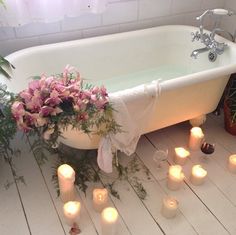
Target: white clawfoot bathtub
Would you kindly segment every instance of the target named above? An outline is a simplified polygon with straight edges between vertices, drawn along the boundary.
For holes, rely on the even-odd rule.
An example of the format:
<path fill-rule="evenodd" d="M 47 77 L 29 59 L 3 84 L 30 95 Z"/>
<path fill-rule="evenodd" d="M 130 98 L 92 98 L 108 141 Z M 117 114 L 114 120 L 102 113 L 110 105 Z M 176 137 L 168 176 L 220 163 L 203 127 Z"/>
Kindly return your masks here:
<path fill-rule="evenodd" d="M 130 32 L 60 43 L 29 48 L 11 54 L 7 58 L 16 68 L 13 72 L 13 79 L 9 82 L 1 76 L 0 81 L 6 83 L 11 91 L 18 92 L 26 88 L 29 81 L 29 77 L 33 75 L 39 75 L 43 73 L 49 74 L 60 73 L 67 63 L 78 68 L 82 76 L 95 84 L 104 84 L 110 93 L 116 92 L 158 79 L 161 79 L 161 93 L 157 100 L 154 113 L 143 130 L 143 134 L 211 112 L 215 109 L 231 73 L 236 72 L 236 45 L 227 40 L 220 37 L 216 37 L 217 40 L 226 42 L 228 47 L 223 54 L 219 56 L 215 62 L 209 62 L 207 53 L 200 54 L 198 59 L 193 59 L 189 56 L 193 50 L 203 47 L 203 43 L 191 41 L 191 32 L 195 32 L 198 28 L 187 26 L 164 26 Z M 81 148 L 96 148 L 99 139 L 97 137 L 91 139 L 87 136 L 74 131 L 68 131 L 65 135 L 63 142 L 72 147 Z M 139 108 L 139 103 L 142 99 L 142 94 L 140 94 L 140 100 L 132 100 L 132 109 L 135 116 L 135 110 Z"/>

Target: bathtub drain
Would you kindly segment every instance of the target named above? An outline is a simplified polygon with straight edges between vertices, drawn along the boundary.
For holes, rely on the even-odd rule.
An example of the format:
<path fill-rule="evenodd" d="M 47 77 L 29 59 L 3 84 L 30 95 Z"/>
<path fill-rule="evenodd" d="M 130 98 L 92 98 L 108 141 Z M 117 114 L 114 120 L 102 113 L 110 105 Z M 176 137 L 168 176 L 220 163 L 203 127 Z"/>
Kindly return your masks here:
<path fill-rule="evenodd" d="M 217 54 L 213 52 L 209 52 L 208 57 L 208 58 L 210 62 L 214 62 L 217 58 Z"/>

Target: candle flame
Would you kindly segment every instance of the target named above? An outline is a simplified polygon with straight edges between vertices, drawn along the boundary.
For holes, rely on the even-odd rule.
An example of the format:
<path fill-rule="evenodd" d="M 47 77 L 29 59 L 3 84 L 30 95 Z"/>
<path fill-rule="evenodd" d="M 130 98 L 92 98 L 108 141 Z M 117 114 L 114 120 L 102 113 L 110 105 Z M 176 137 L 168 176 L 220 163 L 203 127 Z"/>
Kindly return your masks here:
<path fill-rule="evenodd" d="M 105 220 L 110 223 L 115 222 L 118 218 L 118 213 L 116 209 L 111 207 L 107 207 L 109 208 L 105 208 L 102 212 L 102 216 L 104 219 Z"/>
<path fill-rule="evenodd" d="M 183 179 L 184 177 L 184 175 L 182 171 L 182 167 L 179 165 L 172 165 L 174 166 L 170 166 L 169 169 L 169 175 L 170 175 L 178 179 Z"/>
<path fill-rule="evenodd" d="M 64 211 L 68 214 L 75 215 L 73 214 L 79 213 L 77 212 L 81 210 L 80 209 L 81 205 L 79 201 L 70 201 L 66 203 L 65 202 L 63 209 L 64 207 Z"/>
<path fill-rule="evenodd" d="M 196 165 L 194 166 L 193 166 L 192 170 L 192 174 L 198 177 L 205 177 L 207 175 L 207 171 L 204 169 L 203 169 L 201 165 Z"/>
<path fill-rule="evenodd" d="M 58 169 L 58 173 L 59 173 L 65 177 L 65 178 L 69 178 L 74 177 L 75 173 L 72 167 L 67 164 L 65 164 L 61 165 Z"/>
<path fill-rule="evenodd" d="M 205 137 L 204 136 L 202 129 L 199 127 L 194 127 L 191 129 L 191 133 L 195 136 L 201 138 Z"/>
<path fill-rule="evenodd" d="M 233 154 L 235 155 L 231 155 L 229 158 L 229 160 L 232 164 L 236 165 L 236 154 Z"/>
<path fill-rule="evenodd" d="M 186 150 L 187 149 L 180 147 L 176 147 L 178 148 L 175 148 L 176 155 L 182 158 L 185 158 L 189 156 L 190 154 L 190 152 Z"/>

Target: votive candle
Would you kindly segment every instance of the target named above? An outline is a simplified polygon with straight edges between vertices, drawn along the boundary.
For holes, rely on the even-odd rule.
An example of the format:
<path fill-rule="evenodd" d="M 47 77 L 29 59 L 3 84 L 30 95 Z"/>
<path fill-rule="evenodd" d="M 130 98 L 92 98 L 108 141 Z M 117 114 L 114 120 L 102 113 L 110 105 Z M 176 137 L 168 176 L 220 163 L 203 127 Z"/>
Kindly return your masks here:
<path fill-rule="evenodd" d="M 189 147 L 192 150 L 199 150 L 204 139 L 204 135 L 202 129 L 199 127 L 194 127 L 190 130 Z"/>
<path fill-rule="evenodd" d="M 202 167 L 201 165 L 196 165 L 192 167 L 192 171 L 190 179 L 193 185 L 199 185 L 203 184 L 207 175 L 207 171 L 203 168 Z"/>
<path fill-rule="evenodd" d="M 190 156 L 190 152 L 186 150 L 187 149 L 180 147 L 178 147 L 176 148 L 175 149 L 174 162 L 179 165 L 184 165 L 189 157 Z"/>
<path fill-rule="evenodd" d="M 118 213 L 116 209 L 111 207 L 108 207 L 104 209 L 101 214 L 101 227 L 102 235 L 115 235 L 117 232 L 118 217 L 119 217 Z"/>
<path fill-rule="evenodd" d="M 79 201 L 70 201 L 66 203 L 65 203 L 63 207 L 63 211 L 65 218 L 66 222 L 69 226 L 73 226 L 74 224 L 78 224 L 79 220 L 80 213 L 81 207 L 81 205 Z"/>
<path fill-rule="evenodd" d="M 236 154 L 234 154 L 230 156 L 228 162 L 228 169 L 231 171 L 229 172 L 236 173 Z"/>
<path fill-rule="evenodd" d="M 173 197 L 169 196 L 167 196 L 163 198 L 162 206 L 161 210 L 161 214 L 166 218 L 172 218 L 176 216 L 178 209 L 178 204 L 179 204 L 177 200 Z"/>
<path fill-rule="evenodd" d="M 95 210 L 95 211 L 100 212 L 106 207 L 107 207 L 108 199 L 108 190 L 104 188 L 105 189 L 94 189 L 93 192 L 93 206 Z"/>
<path fill-rule="evenodd" d="M 57 171 L 58 175 L 58 179 L 60 192 L 60 197 L 63 202 L 74 201 L 75 199 L 75 190 L 74 186 L 75 176 L 75 172 L 72 167 L 66 164 L 64 164 L 60 166 Z"/>
<path fill-rule="evenodd" d="M 169 167 L 169 172 L 167 181 L 167 185 L 169 189 L 174 190 L 178 190 L 182 185 L 184 177 L 184 173 L 182 171 L 182 167 L 179 165 L 173 165 Z"/>

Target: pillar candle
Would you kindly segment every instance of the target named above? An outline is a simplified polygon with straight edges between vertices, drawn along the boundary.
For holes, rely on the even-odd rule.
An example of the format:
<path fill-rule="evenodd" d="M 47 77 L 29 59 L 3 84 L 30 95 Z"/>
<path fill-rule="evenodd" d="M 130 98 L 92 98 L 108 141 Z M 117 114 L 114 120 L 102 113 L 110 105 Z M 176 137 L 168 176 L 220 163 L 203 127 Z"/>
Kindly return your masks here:
<path fill-rule="evenodd" d="M 169 172 L 167 181 L 167 185 L 169 189 L 174 190 L 178 190 L 182 185 L 184 177 L 184 173 L 182 171 L 182 167 L 179 165 L 174 165 L 169 167 Z"/>
<path fill-rule="evenodd" d="M 199 127 L 193 127 L 190 132 L 189 147 L 192 150 L 199 150 L 204 139 L 204 135 L 201 128 Z"/>
<path fill-rule="evenodd" d="M 115 235 L 117 233 L 118 217 L 118 213 L 116 209 L 111 207 L 108 207 L 104 209 L 101 214 L 101 227 L 102 235 Z"/>
<path fill-rule="evenodd" d="M 78 224 L 80 214 L 81 206 L 80 202 L 78 201 L 70 201 L 66 203 L 65 203 L 63 207 L 63 211 L 65 218 L 66 222 L 69 226 L 73 226 L 74 224 Z"/>
<path fill-rule="evenodd" d="M 196 185 L 200 185 L 203 184 L 207 175 L 207 171 L 204 169 L 203 169 L 201 165 L 196 165 L 192 167 L 192 171 L 190 179 L 192 183 L 192 184 Z"/>
<path fill-rule="evenodd" d="M 176 216 L 178 208 L 178 202 L 175 198 L 170 196 L 167 196 L 163 198 L 162 208 L 161 209 L 161 213 L 164 217 L 168 218 L 172 218 Z"/>
<path fill-rule="evenodd" d="M 75 177 L 75 173 L 73 169 L 73 168 L 66 164 L 64 164 L 60 166 L 57 171 L 58 175 L 58 179 L 60 192 L 60 197 L 63 202 L 66 202 L 75 200 L 75 190 L 74 185 Z"/>
<path fill-rule="evenodd" d="M 105 189 L 94 189 L 93 192 L 93 206 L 95 210 L 95 211 L 100 212 L 107 206 L 108 200 L 108 193 L 107 189 L 103 188 Z"/>
<path fill-rule="evenodd" d="M 185 149 L 186 148 L 179 147 L 177 148 L 175 148 L 174 162 L 179 165 L 184 165 L 189 157 L 190 156 L 190 152 Z"/>
<path fill-rule="evenodd" d="M 229 158 L 228 163 L 228 169 L 231 171 L 229 172 L 236 173 L 236 154 L 233 155 L 232 154 Z"/>

